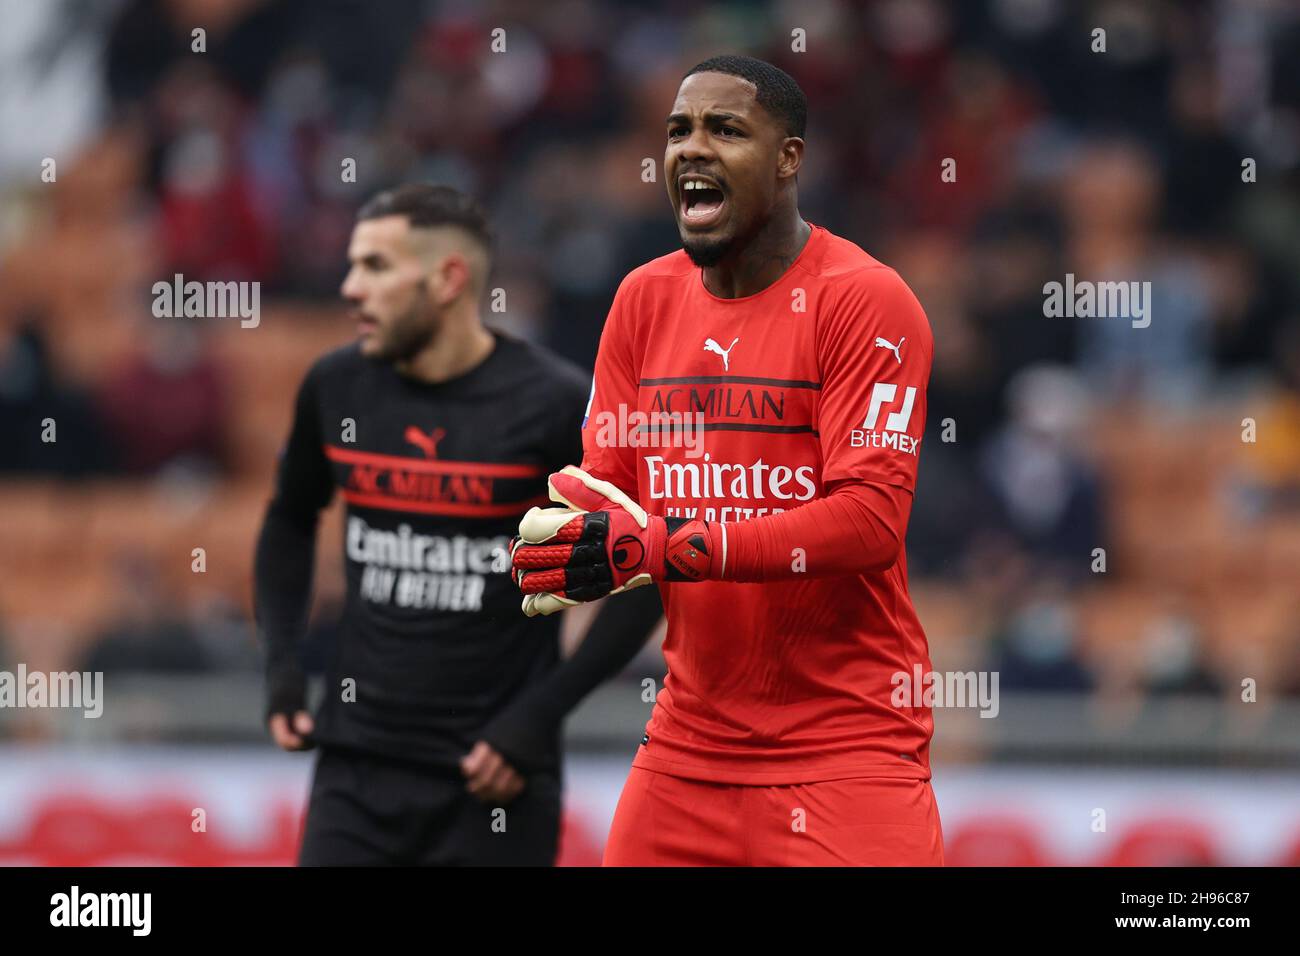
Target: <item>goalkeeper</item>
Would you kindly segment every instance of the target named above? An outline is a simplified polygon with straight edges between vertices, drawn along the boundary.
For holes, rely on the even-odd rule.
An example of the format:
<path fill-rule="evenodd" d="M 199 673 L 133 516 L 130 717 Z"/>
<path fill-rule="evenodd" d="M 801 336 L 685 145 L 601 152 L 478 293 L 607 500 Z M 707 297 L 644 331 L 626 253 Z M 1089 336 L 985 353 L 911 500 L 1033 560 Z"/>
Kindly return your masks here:
<path fill-rule="evenodd" d="M 896 695 L 898 677 L 930 669 L 927 641 L 908 592 L 904 539 L 915 485 L 934 342 L 925 314 L 899 275 L 851 242 L 801 218 L 796 187 L 805 147 L 806 98 L 790 75 L 750 57 L 721 56 L 699 64 L 684 77 L 667 117 L 664 178 L 683 248 L 639 267 L 625 278 L 614 297 L 600 342 L 583 441 L 582 466 L 552 473 L 549 494 L 563 508 L 530 510 L 511 557 L 526 613 L 544 616 L 577 602 L 657 584 L 669 619 L 663 651 L 669 670 L 619 802 L 605 851 L 606 865 L 941 865 L 942 837 L 928 759 L 934 719 L 922 698 Z M 705 413 L 701 441 L 665 448 L 608 442 L 593 424 L 628 411 L 645 416 Z"/>

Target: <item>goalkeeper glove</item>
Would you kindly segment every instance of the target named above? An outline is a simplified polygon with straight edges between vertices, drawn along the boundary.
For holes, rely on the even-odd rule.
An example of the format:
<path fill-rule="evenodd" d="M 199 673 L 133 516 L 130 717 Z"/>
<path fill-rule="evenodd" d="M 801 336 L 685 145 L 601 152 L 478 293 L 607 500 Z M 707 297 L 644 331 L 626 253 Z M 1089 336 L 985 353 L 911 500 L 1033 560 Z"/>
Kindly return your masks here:
<path fill-rule="evenodd" d="M 632 588 L 662 581 L 697 581 L 709 578 L 713 557 L 708 524 L 703 520 L 652 516 L 613 484 L 596 478 L 575 466 L 568 466 L 548 478 L 551 499 L 568 507 L 530 510 L 521 520 L 518 537 L 511 542 L 512 577 L 525 595 L 522 606 L 526 615 L 546 614 Z"/>

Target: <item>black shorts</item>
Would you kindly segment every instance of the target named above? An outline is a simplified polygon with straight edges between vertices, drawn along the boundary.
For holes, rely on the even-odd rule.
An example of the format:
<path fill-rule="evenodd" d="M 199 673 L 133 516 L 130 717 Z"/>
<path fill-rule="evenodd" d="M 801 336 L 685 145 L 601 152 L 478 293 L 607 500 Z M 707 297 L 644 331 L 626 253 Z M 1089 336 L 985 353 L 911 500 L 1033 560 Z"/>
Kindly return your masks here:
<path fill-rule="evenodd" d="M 465 790 L 466 780 L 458 774 L 394 762 L 342 750 L 325 748 L 318 757 L 299 858 L 299 866 L 394 865 L 450 865 L 552 866 L 556 859 L 561 810 L 561 787 L 554 774 L 532 774 L 522 794 L 501 808 L 482 803 Z"/>

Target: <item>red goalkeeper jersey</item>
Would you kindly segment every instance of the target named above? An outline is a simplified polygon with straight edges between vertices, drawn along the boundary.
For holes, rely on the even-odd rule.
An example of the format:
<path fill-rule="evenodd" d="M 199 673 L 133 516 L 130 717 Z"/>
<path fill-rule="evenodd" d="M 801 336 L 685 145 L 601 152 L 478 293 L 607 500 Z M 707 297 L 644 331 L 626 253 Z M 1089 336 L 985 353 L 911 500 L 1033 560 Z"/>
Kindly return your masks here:
<path fill-rule="evenodd" d="M 914 486 L 933 348 L 927 317 L 900 277 L 853 244 L 816 225 L 798 258 L 777 282 L 752 296 L 726 300 L 712 295 L 683 250 L 655 260 L 631 272 L 617 290 L 600 342 L 588 411 L 583 423 L 584 469 L 628 492 L 651 514 L 701 518 L 729 526 L 798 508 L 854 483 L 880 483 L 908 503 Z M 890 566 L 857 573 L 817 574 L 819 555 L 795 537 L 789 554 L 767 555 L 790 569 L 758 584 L 717 581 L 661 584 L 668 625 L 664 654 L 669 670 L 633 765 L 680 776 L 730 783 L 782 785 L 865 775 L 928 779 L 932 714 L 909 694 L 901 701 L 896 691 L 930 670 L 927 641 L 909 597 L 903 548 Z M 903 507 L 892 530 L 902 540 L 908 511 Z"/>

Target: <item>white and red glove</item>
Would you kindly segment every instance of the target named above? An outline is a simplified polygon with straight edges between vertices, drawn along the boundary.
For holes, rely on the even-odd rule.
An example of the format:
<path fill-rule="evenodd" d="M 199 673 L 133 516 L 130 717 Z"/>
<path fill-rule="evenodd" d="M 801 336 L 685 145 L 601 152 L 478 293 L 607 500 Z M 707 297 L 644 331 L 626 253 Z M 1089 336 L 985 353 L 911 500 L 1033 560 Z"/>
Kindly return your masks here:
<path fill-rule="evenodd" d="M 512 578 L 524 594 L 523 611 L 529 616 L 546 615 L 567 607 L 647 584 L 663 581 L 697 581 L 709 578 L 714 557 L 709 525 L 703 520 L 652 516 L 613 484 L 596 478 L 572 465 L 548 476 L 549 497 L 567 507 L 529 510 L 520 522 L 518 537 L 511 542 Z"/>

